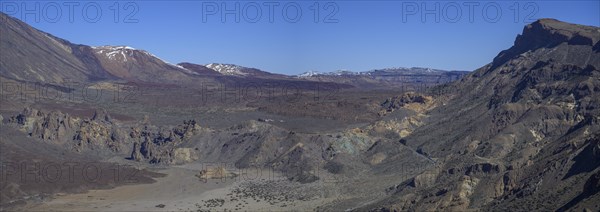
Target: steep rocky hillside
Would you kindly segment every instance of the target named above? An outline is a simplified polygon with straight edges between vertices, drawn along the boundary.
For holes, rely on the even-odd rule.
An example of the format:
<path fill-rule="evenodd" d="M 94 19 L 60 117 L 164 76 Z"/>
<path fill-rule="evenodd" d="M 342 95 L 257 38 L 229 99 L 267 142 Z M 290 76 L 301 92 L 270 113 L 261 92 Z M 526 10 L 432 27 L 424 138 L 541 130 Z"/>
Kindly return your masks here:
<path fill-rule="evenodd" d="M 176 65 L 163 60 L 147 51 L 127 46 L 100 46 L 94 47 L 85 45 L 75 44 L 36 29 L 17 19 L 0 12 L 0 47 L 2 51 L 0 55 L 0 76 L 12 80 L 20 82 L 36 82 L 44 84 L 63 85 L 73 82 L 84 84 L 103 82 L 114 83 L 133 82 L 137 84 L 171 86 L 175 85 L 187 88 L 200 89 L 206 84 L 243 85 L 250 84 L 262 86 L 274 86 L 279 88 L 289 86 L 296 88 L 308 90 L 317 87 L 328 89 L 349 88 L 354 86 L 341 84 L 334 82 L 316 82 L 297 79 L 279 74 L 275 74 L 253 68 L 249 68 L 237 65 L 212 63 L 205 66 L 188 63 L 183 63 Z"/>
<path fill-rule="evenodd" d="M 50 83 L 61 83 L 69 80 L 82 82 L 82 81 L 106 79 L 110 79 L 113 77 L 103 69 L 99 64 L 92 49 L 87 46 L 77 45 L 38 30 L 19 20 L 10 17 L 5 14 L 0 12 L 0 47 L 3 51 L 0 55 L 0 73 L 2 76 L 21 81 L 32 81 Z"/>
<path fill-rule="evenodd" d="M 437 162 L 428 171 L 406 182 L 398 182 L 391 197 L 365 208 L 376 209 L 383 204 L 387 209 L 450 210 L 484 209 L 489 210 L 529 210 L 600 209 L 597 179 L 600 154 L 598 146 L 600 107 L 600 28 L 570 24 L 551 19 L 542 19 L 527 26 L 517 38 L 513 47 L 500 53 L 493 62 L 468 75 L 459 81 L 437 88 L 451 94 L 451 100 L 431 111 L 425 125 L 404 139 L 407 145 L 418 150 Z M 429 178 L 429 183 L 418 185 L 413 182 L 420 176 Z"/>

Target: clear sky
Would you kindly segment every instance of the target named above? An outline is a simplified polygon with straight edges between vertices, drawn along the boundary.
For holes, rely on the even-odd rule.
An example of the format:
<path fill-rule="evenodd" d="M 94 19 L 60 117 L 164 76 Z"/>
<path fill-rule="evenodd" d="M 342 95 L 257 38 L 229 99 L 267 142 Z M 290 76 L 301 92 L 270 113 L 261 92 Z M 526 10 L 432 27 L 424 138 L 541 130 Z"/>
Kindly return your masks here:
<path fill-rule="evenodd" d="M 600 1 L 374 1 L 156 1 L 93 1 L 89 2 L 33 1 L 2 1 L 0 3 L 0 10 L 14 17 L 21 19 L 37 28 L 75 43 L 97 46 L 102 45 L 125 45 L 148 51 L 171 63 L 188 62 L 203 64 L 215 62 L 236 64 L 284 74 L 298 74 L 309 70 L 325 72 L 343 69 L 359 71 L 390 67 L 427 67 L 450 70 L 473 70 L 492 61 L 499 51 L 509 48 L 525 25 L 539 18 L 553 18 L 573 23 L 600 26 Z"/>

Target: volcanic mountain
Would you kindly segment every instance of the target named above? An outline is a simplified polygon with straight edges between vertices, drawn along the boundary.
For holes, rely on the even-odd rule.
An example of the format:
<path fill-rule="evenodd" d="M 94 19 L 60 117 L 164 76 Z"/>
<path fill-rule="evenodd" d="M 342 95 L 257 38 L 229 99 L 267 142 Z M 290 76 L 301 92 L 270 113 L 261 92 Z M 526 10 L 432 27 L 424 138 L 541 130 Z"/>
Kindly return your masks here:
<path fill-rule="evenodd" d="M 178 66 L 170 64 L 145 51 L 123 46 L 111 46 L 93 47 L 75 44 L 36 29 L 19 20 L 0 13 L 0 29 L 2 33 L 0 41 L 2 52 L 0 56 L 0 74 L 6 78 L 22 81 L 50 83 L 61 83 L 66 81 L 91 82 L 105 80 L 118 80 L 169 83 L 184 81 L 189 78 L 190 71 Z"/>
<path fill-rule="evenodd" d="M 2 34 L 0 38 L 0 47 L 2 51 L 0 58 L 0 75 L 11 80 L 30 82 L 51 83 L 59 84 L 69 81 L 73 81 L 86 83 L 90 82 L 109 81 L 183 85 L 194 86 L 201 82 L 242 83 L 255 82 L 255 81 L 276 83 L 283 79 L 285 84 L 293 81 L 301 85 L 305 82 L 311 85 L 320 82 L 307 82 L 282 75 L 269 73 L 258 69 L 229 64 L 209 64 L 205 66 L 190 63 L 172 64 L 161 59 L 147 51 L 127 46 L 101 46 L 95 47 L 73 43 L 38 30 L 19 20 L 0 12 L 0 30 Z M 326 85 L 336 84 L 327 82 Z M 352 87 L 346 85 L 342 87 Z"/>
<path fill-rule="evenodd" d="M 82 81 L 110 79 L 114 78 L 111 74 L 105 71 L 98 61 L 92 48 L 86 46 L 73 44 L 65 40 L 53 36 L 35 29 L 23 22 L 8 16 L 0 11 L 0 48 L 2 51 L 0 55 L 0 72 L 3 76 L 17 80 L 52 82 L 60 83 L 68 79 Z"/>

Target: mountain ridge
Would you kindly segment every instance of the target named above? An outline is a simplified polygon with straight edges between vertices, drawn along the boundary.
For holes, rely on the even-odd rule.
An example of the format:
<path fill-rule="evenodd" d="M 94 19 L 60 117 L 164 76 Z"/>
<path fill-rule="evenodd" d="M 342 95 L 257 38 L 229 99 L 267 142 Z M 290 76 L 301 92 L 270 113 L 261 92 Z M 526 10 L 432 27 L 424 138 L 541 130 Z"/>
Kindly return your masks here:
<path fill-rule="evenodd" d="M 306 72 L 293 76 L 298 77 L 302 77 L 325 76 L 336 76 L 334 75 L 340 76 L 345 75 L 349 76 L 358 75 L 372 75 L 378 72 L 386 72 L 411 73 L 415 73 L 424 74 L 429 73 L 452 72 L 467 72 L 469 71 L 449 70 L 436 69 L 421 67 L 412 67 L 408 68 L 404 67 L 389 67 L 391 68 L 374 69 L 367 71 L 361 71 L 357 72 L 346 70 L 341 70 L 329 72 L 325 72 L 311 71 Z"/>
<path fill-rule="evenodd" d="M 511 48 L 500 52 L 494 59 L 492 63 L 492 67 L 496 67 L 510 59 L 526 52 L 542 48 L 551 48 L 562 43 L 567 43 L 575 45 L 592 45 L 597 52 L 599 48 L 600 31 L 592 26 L 574 24 L 570 24 L 553 19 L 543 18 L 545 19 L 540 19 L 524 27 L 523 32 L 516 37 L 514 44 Z"/>
<path fill-rule="evenodd" d="M 1 26 L 3 33 L 1 38 L 3 53 L 0 57 L 0 75 L 12 80 L 61 84 L 74 81 L 88 83 L 95 83 L 101 81 L 132 82 L 139 84 L 160 84 L 196 86 L 198 81 L 222 83 L 233 85 L 253 82 L 283 84 L 295 83 L 306 84 L 298 87 L 307 88 L 320 83 L 329 83 L 323 87 L 331 87 L 331 84 L 346 84 L 335 86 L 340 88 L 363 87 L 377 87 L 386 89 L 396 87 L 394 84 L 411 85 L 424 80 L 430 85 L 451 81 L 460 78 L 462 74 L 456 74 L 425 68 L 412 68 L 407 72 L 402 73 L 390 71 L 394 68 L 376 70 L 363 75 L 383 76 L 387 72 L 387 78 L 400 78 L 406 75 L 415 79 L 408 81 L 393 80 L 383 84 L 380 79 L 341 79 L 337 78 L 323 79 L 312 79 L 269 72 L 254 68 L 245 67 L 240 65 L 221 63 L 211 63 L 203 65 L 186 62 L 175 64 L 168 62 L 145 50 L 123 45 L 88 46 L 81 44 L 75 44 L 34 28 L 24 22 L 0 12 Z M 420 79 L 429 77 L 430 73 L 438 74 L 442 80 Z M 339 77 L 350 76 L 349 72 Z M 337 75 L 327 75 L 332 78 Z M 440 75 L 453 75 L 449 77 Z"/>

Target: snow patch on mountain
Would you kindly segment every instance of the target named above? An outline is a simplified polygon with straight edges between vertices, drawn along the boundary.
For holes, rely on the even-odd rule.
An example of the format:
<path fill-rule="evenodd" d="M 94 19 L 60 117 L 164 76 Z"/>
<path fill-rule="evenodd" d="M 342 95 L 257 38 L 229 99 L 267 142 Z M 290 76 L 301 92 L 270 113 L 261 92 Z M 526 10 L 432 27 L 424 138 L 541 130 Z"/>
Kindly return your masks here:
<path fill-rule="evenodd" d="M 224 75 L 244 76 L 248 75 L 248 73 L 243 72 L 244 67 L 236 65 L 230 64 L 211 63 L 204 66 L 211 69 L 212 69 Z"/>
<path fill-rule="evenodd" d="M 307 71 L 309 72 L 305 72 L 296 76 L 300 77 L 311 77 L 320 75 L 323 74 L 317 71 Z"/>
<path fill-rule="evenodd" d="M 96 50 L 96 53 L 105 55 L 108 59 L 118 61 L 127 62 L 128 60 L 128 56 L 131 57 L 133 56 L 133 51 L 137 50 L 136 49 L 128 46 L 101 46 L 97 47 L 91 47 Z"/>

